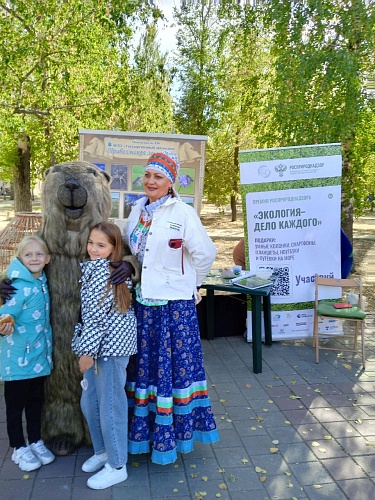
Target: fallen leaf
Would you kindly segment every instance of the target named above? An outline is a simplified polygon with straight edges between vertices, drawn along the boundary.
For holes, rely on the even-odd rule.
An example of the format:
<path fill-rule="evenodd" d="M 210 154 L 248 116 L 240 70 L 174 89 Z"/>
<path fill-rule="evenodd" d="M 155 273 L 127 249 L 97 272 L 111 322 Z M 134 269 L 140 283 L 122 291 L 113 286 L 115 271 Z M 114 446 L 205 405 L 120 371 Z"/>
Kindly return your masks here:
<path fill-rule="evenodd" d="M 324 448 L 318 448 L 318 450 L 322 453 L 326 453 L 326 449 Z"/>
<path fill-rule="evenodd" d="M 291 382 L 290 380 L 290 384 L 294 385 L 295 383 L 296 385 L 296 380 L 292 380 Z"/>
<path fill-rule="evenodd" d="M 318 484 L 314 484 L 313 487 L 316 489 L 321 489 L 322 487 L 322 486 Z"/>
<path fill-rule="evenodd" d="M 375 441 L 370 441 L 372 442 L 366 442 L 366 446 L 375 446 Z"/>
<path fill-rule="evenodd" d="M 219 489 L 223 490 L 227 490 L 227 485 L 225 483 L 221 483 L 218 485 Z"/>
<path fill-rule="evenodd" d="M 268 403 L 272 404 L 273 402 L 273 400 L 268 400 Z"/>
<path fill-rule="evenodd" d="M 180 484 L 184 483 L 184 480 L 179 480 L 178 483 Z"/>
<path fill-rule="evenodd" d="M 208 477 L 206 476 L 202 476 L 202 480 L 206 482 L 207 480 L 208 482 Z"/>
<path fill-rule="evenodd" d="M 255 427 L 251 427 L 251 431 L 252 430 L 254 431 L 258 429 Z"/>
<path fill-rule="evenodd" d="M 266 476 L 260 476 L 259 478 L 260 482 L 265 482 L 267 478 Z"/>
<path fill-rule="evenodd" d="M 293 488 L 293 483 L 292 483 L 289 481 L 287 485 L 288 488 Z"/>
<path fill-rule="evenodd" d="M 197 466 L 195 464 L 191 464 L 190 467 L 190 468 L 194 468 L 194 470 Z"/>
<path fill-rule="evenodd" d="M 352 370 L 352 366 L 348 364 L 343 364 L 343 367 L 347 369 L 348 370 Z"/>
<path fill-rule="evenodd" d="M 30 476 L 28 475 L 30 474 L 25 474 L 24 476 L 23 474 L 23 479 L 27 480 L 27 478 L 28 480 Z"/>
<path fill-rule="evenodd" d="M 230 423 L 233 421 L 229 418 L 225 420 L 229 423 Z"/>
<path fill-rule="evenodd" d="M 288 424 L 292 423 L 288 420 L 284 420 L 286 421 L 284 423 Z"/>
<path fill-rule="evenodd" d="M 321 393 L 320 389 L 315 389 L 314 392 L 319 393 Z"/>
<path fill-rule="evenodd" d="M 331 440 L 332 438 L 333 437 L 329 435 L 325 435 L 324 438 L 324 440 Z"/>
<path fill-rule="evenodd" d="M 319 447 L 320 445 L 318 442 L 314 441 L 312 443 L 313 448 L 314 447 Z"/>
<path fill-rule="evenodd" d="M 220 498 L 221 497 L 221 493 L 216 493 L 215 496 L 216 498 Z"/>
<path fill-rule="evenodd" d="M 236 481 L 236 480 L 235 476 L 231 474 L 228 479 L 228 481 L 232 483 Z"/>
<path fill-rule="evenodd" d="M 222 403 L 226 403 L 226 401 L 227 400 L 223 399 L 218 400 Z"/>
<path fill-rule="evenodd" d="M 178 493 L 178 489 L 176 488 L 174 488 L 173 491 L 173 493 Z"/>
<path fill-rule="evenodd" d="M 301 396 L 291 395 L 288 397 L 293 400 L 297 399 L 301 399 Z"/>
<path fill-rule="evenodd" d="M 280 444 L 279 443 L 279 440 L 273 440 L 272 443 L 276 445 Z"/>
<path fill-rule="evenodd" d="M 266 385 L 267 388 L 272 388 L 272 385 Z"/>
<path fill-rule="evenodd" d="M 286 471 L 285 474 L 286 475 L 289 477 L 292 475 L 291 473 Z"/>
<path fill-rule="evenodd" d="M 225 473 L 225 469 L 220 468 L 217 470 L 221 473 Z"/>
<path fill-rule="evenodd" d="M 272 453 L 276 453 L 280 450 L 279 449 L 275 447 L 271 447 L 273 448 L 270 448 L 270 452 Z"/>
<path fill-rule="evenodd" d="M 248 464 L 249 460 L 245 458 L 241 459 L 242 463 L 246 464 L 247 462 Z"/>
<path fill-rule="evenodd" d="M 360 424 L 364 423 L 363 422 L 362 419 L 357 419 L 356 418 L 355 423 Z"/>
<path fill-rule="evenodd" d="M 247 388 L 251 388 L 251 384 L 245 384 L 246 389 Z"/>
<path fill-rule="evenodd" d="M 130 464 L 134 467 L 139 467 L 140 465 L 141 464 L 137 462 L 133 462 Z"/>

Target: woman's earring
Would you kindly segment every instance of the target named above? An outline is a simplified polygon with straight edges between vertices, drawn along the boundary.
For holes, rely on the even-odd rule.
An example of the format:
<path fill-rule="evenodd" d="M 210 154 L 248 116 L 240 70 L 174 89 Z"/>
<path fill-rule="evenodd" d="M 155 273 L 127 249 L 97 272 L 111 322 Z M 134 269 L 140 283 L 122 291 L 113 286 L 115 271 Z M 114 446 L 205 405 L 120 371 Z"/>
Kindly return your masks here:
<path fill-rule="evenodd" d="M 168 194 L 172 194 L 172 187 L 169 187 L 168 192 Z"/>

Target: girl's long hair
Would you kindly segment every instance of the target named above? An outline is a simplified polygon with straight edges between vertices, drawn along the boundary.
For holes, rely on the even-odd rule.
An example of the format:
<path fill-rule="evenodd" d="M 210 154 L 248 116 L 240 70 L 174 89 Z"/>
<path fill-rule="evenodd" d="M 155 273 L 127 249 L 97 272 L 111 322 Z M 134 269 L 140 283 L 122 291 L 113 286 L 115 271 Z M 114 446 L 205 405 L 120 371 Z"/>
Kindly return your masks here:
<path fill-rule="evenodd" d="M 115 223 L 105 221 L 98 224 L 93 227 L 90 232 L 95 229 L 105 234 L 110 244 L 114 246 L 114 249 L 111 258 L 111 262 L 118 262 L 122 260 L 124 256 L 124 244 L 120 229 Z M 131 301 L 131 296 L 126 281 L 117 285 L 113 285 L 114 300 L 116 305 L 117 310 L 120 314 L 126 312 L 129 308 Z M 108 282 L 106 295 L 108 295 L 111 285 L 109 280 Z M 111 268 L 111 275 L 113 271 L 113 268 Z"/>

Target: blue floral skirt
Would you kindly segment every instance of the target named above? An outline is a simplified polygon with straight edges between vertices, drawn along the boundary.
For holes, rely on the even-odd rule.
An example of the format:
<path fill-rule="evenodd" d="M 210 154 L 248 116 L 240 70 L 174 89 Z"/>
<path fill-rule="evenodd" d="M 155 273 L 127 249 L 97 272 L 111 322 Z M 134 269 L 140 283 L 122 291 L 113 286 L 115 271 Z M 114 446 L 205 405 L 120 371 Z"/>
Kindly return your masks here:
<path fill-rule="evenodd" d="M 129 403 L 130 414 L 129 421 L 129 450 L 131 454 L 147 453 L 152 449 L 151 459 L 154 463 L 163 464 L 173 463 L 177 458 L 177 452 L 187 453 L 193 450 L 194 440 L 209 444 L 218 441 L 219 437 L 207 389 L 196 308 L 194 300 L 176 300 L 160 306 L 147 306 L 137 303 L 138 339 L 138 353 L 128 365 L 128 378 L 126 387 Z"/>

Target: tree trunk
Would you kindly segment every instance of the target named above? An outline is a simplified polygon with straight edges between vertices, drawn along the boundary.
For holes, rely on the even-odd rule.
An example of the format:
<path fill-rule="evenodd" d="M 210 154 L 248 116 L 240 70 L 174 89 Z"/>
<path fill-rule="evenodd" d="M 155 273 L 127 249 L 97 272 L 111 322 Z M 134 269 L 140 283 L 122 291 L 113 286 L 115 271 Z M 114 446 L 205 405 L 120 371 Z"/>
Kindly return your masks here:
<path fill-rule="evenodd" d="M 24 135 L 20 135 L 17 142 L 18 150 L 18 155 L 16 165 L 15 163 L 13 173 L 14 183 L 13 182 L 14 189 L 14 212 L 31 212 L 32 208 L 30 174 L 30 141 L 28 136 Z"/>
<path fill-rule="evenodd" d="M 234 222 L 237 220 L 237 202 L 238 186 L 237 177 L 239 170 L 239 150 L 238 141 L 234 149 L 234 172 L 233 187 L 232 185 L 233 190 L 233 194 L 231 195 L 231 199 L 230 201 L 232 218 L 231 221 Z M 239 135 L 238 130 L 236 135 L 237 140 Z"/>
<path fill-rule="evenodd" d="M 231 197 L 230 203 L 231 207 L 231 212 L 232 216 L 231 221 L 234 222 L 237 220 L 237 201 L 236 196 L 232 194 Z"/>
<path fill-rule="evenodd" d="M 351 141 L 349 140 L 342 144 L 343 153 L 342 166 L 342 188 L 341 211 L 342 216 L 341 221 L 341 225 L 353 246 L 353 218 L 354 212 L 353 199 L 351 195 L 351 187 L 354 175 L 353 169 L 350 159 L 350 151 Z"/>

